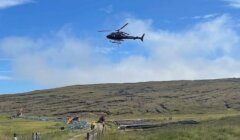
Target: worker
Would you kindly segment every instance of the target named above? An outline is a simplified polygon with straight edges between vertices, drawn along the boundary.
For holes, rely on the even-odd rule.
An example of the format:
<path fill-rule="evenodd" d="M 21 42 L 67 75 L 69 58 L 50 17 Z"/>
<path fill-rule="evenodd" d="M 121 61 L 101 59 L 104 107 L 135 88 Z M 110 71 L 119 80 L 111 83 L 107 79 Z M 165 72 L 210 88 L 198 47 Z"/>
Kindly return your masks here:
<path fill-rule="evenodd" d="M 94 123 L 96 122 L 92 121 L 90 127 L 92 131 L 94 129 L 96 124 Z"/>
<path fill-rule="evenodd" d="M 103 127 L 104 130 L 105 128 L 105 117 L 103 116 L 101 116 L 98 121 L 97 123 L 101 123 Z"/>
<path fill-rule="evenodd" d="M 105 117 L 103 116 L 101 116 L 97 122 L 98 123 L 105 123 Z"/>

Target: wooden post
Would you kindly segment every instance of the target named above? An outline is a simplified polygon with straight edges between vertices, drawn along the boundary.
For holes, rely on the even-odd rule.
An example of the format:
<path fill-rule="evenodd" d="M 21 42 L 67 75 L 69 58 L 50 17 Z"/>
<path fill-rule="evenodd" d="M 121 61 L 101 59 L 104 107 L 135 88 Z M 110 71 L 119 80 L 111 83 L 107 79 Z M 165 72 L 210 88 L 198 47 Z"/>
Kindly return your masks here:
<path fill-rule="evenodd" d="M 36 140 L 38 140 L 38 133 L 36 131 Z"/>
<path fill-rule="evenodd" d="M 35 133 L 32 133 L 32 140 L 37 140 L 37 133 L 33 132 Z"/>
<path fill-rule="evenodd" d="M 17 134 L 15 133 L 13 134 L 14 140 L 17 140 Z"/>
<path fill-rule="evenodd" d="M 90 140 L 90 135 L 88 131 L 87 136 L 87 140 Z"/>
<path fill-rule="evenodd" d="M 40 140 L 40 133 L 36 132 L 37 133 L 32 133 L 32 140 Z"/>
<path fill-rule="evenodd" d="M 34 133 L 32 133 L 32 140 L 34 140 Z"/>

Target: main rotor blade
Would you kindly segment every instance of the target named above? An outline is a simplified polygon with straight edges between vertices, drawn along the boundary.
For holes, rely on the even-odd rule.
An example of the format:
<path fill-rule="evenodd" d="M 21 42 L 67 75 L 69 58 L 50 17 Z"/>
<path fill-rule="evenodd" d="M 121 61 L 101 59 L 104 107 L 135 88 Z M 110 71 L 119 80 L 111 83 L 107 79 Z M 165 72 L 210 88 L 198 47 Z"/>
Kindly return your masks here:
<path fill-rule="evenodd" d="M 126 24 L 119 29 L 115 31 L 119 31 L 126 27 L 128 24 L 127 22 Z"/>
<path fill-rule="evenodd" d="M 110 32 L 112 30 L 100 30 L 97 32 Z"/>

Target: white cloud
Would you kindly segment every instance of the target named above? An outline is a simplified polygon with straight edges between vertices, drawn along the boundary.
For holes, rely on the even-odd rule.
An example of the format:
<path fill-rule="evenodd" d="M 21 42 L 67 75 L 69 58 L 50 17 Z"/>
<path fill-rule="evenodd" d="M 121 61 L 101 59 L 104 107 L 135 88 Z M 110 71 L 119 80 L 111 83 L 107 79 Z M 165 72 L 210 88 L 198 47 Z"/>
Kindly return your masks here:
<path fill-rule="evenodd" d="M 159 67 L 155 67 L 155 70 L 159 68 L 159 72 L 163 74 L 161 78 L 165 80 L 180 79 L 191 79 L 214 78 L 218 78 L 240 76 L 240 74 L 237 70 L 240 64 L 235 56 L 235 52 L 240 42 L 240 38 L 238 34 L 234 29 L 234 25 L 232 25 L 232 21 L 230 17 L 226 15 L 224 15 L 209 21 L 200 23 L 189 29 L 184 31 L 178 32 L 171 32 L 150 28 L 151 21 L 133 20 L 128 20 L 128 22 L 132 22 L 135 24 L 131 24 L 129 28 L 132 33 L 138 31 L 140 28 L 139 34 L 142 32 L 146 32 L 146 39 L 145 47 L 149 48 L 151 52 L 151 60 L 147 63 L 153 65 L 152 68 L 156 65 L 160 65 Z M 165 75 L 170 74 L 167 76 Z"/>
<path fill-rule="evenodd" d="M 8 76 L 0 75 L 0 81 L 7 80 L 11 80 L 12 78 Z"/>
<path fill-rule="evenodd" d="M 240 8 L 240 0 L 222 0 L 226 2 L 227 2 L 230 7 L 236 8 Z"/>
<path fill-rule="evenodd" d="M 75 37 L 74 35 L 68 34 L 64 31 L 60 31 L 53 36 L 48 38 L 44 38 L 34 39 L 26 37 L 9 37 L 0 40 L 0 51 L 12 58 L 13 74 L 14 72 L 16 77 L 44 85 L 51 86 L 59 86 L 75 84 L 104 83 L 119 82 L 131 82 L 148 81 L 194 79 L 219 78 L 234 77 L 240 77 L 240 62 L 238 56 L 238 44 L 240 44 L 240 36 L 234 29 L 233 22 L 229 16 L 223 15 L 206 22 L 199 23 L 188 29 L 178 32 L 171 32 L 152 27 L 152 20 L 142 20 L 131 18 L 126 21 L 130 23 L 126 30 L 130 33 L 140 35 L 146 32 L 146 37 L 142 45 L 139 41 L 139 46 L 146 50 L 147 56 L 134 53 L 134 55 L 130 53 L 128 57 L 124 57 L 118 62 L 112 62 L 108 54 L 105 53 L 106 49 L 96 51 L 94 45 Z M 115 51 L 110 51 L 110 53 L 115 53 Z"/>
<path fill-rule="evenodd" d="M 182 20 L 190 19 L 201 20 L 208 20 L 213 19 L 221 15 L 217 13 L 211 13 L 213 14 L 199 15 L 191 17 L 187 17 L 186 16 L 184 17 L 179 18 Z"/>
<path fill-rule="evenodd" d="M 0 9 L 3 9 L 15 6 L 24 4 L 29 3 L 34 1 L 32 0 L 0 0 Z"/>
<path fill-rule="evenodd" d="M 108 5 L 107 7 L 101 8 L 98 10 L 104 12 L 108 14 L 112 13 L 113 11 L 113 5 Z"/>
<path fill-rule="evenodd" d="M 220 15 L 216 13 L 212 14 L 210 14 L 199 16 L 195 16 L 191 18 L 195 19 L 208 19 L 215 18 Z"/>

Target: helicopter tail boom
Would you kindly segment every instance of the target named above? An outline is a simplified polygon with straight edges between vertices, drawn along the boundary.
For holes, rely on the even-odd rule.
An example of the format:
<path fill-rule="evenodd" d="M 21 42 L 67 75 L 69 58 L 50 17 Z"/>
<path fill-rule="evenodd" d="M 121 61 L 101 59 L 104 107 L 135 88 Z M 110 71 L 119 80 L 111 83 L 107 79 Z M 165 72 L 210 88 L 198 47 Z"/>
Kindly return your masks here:
<path fill-rule="evenodd" d="M 138 39 L 142 41 L 143 42 L 145 34 L 144 33 L 141 37 L 137 36 L 126 36 L 122 39 L 131 39 L 135 40 Z"/>

